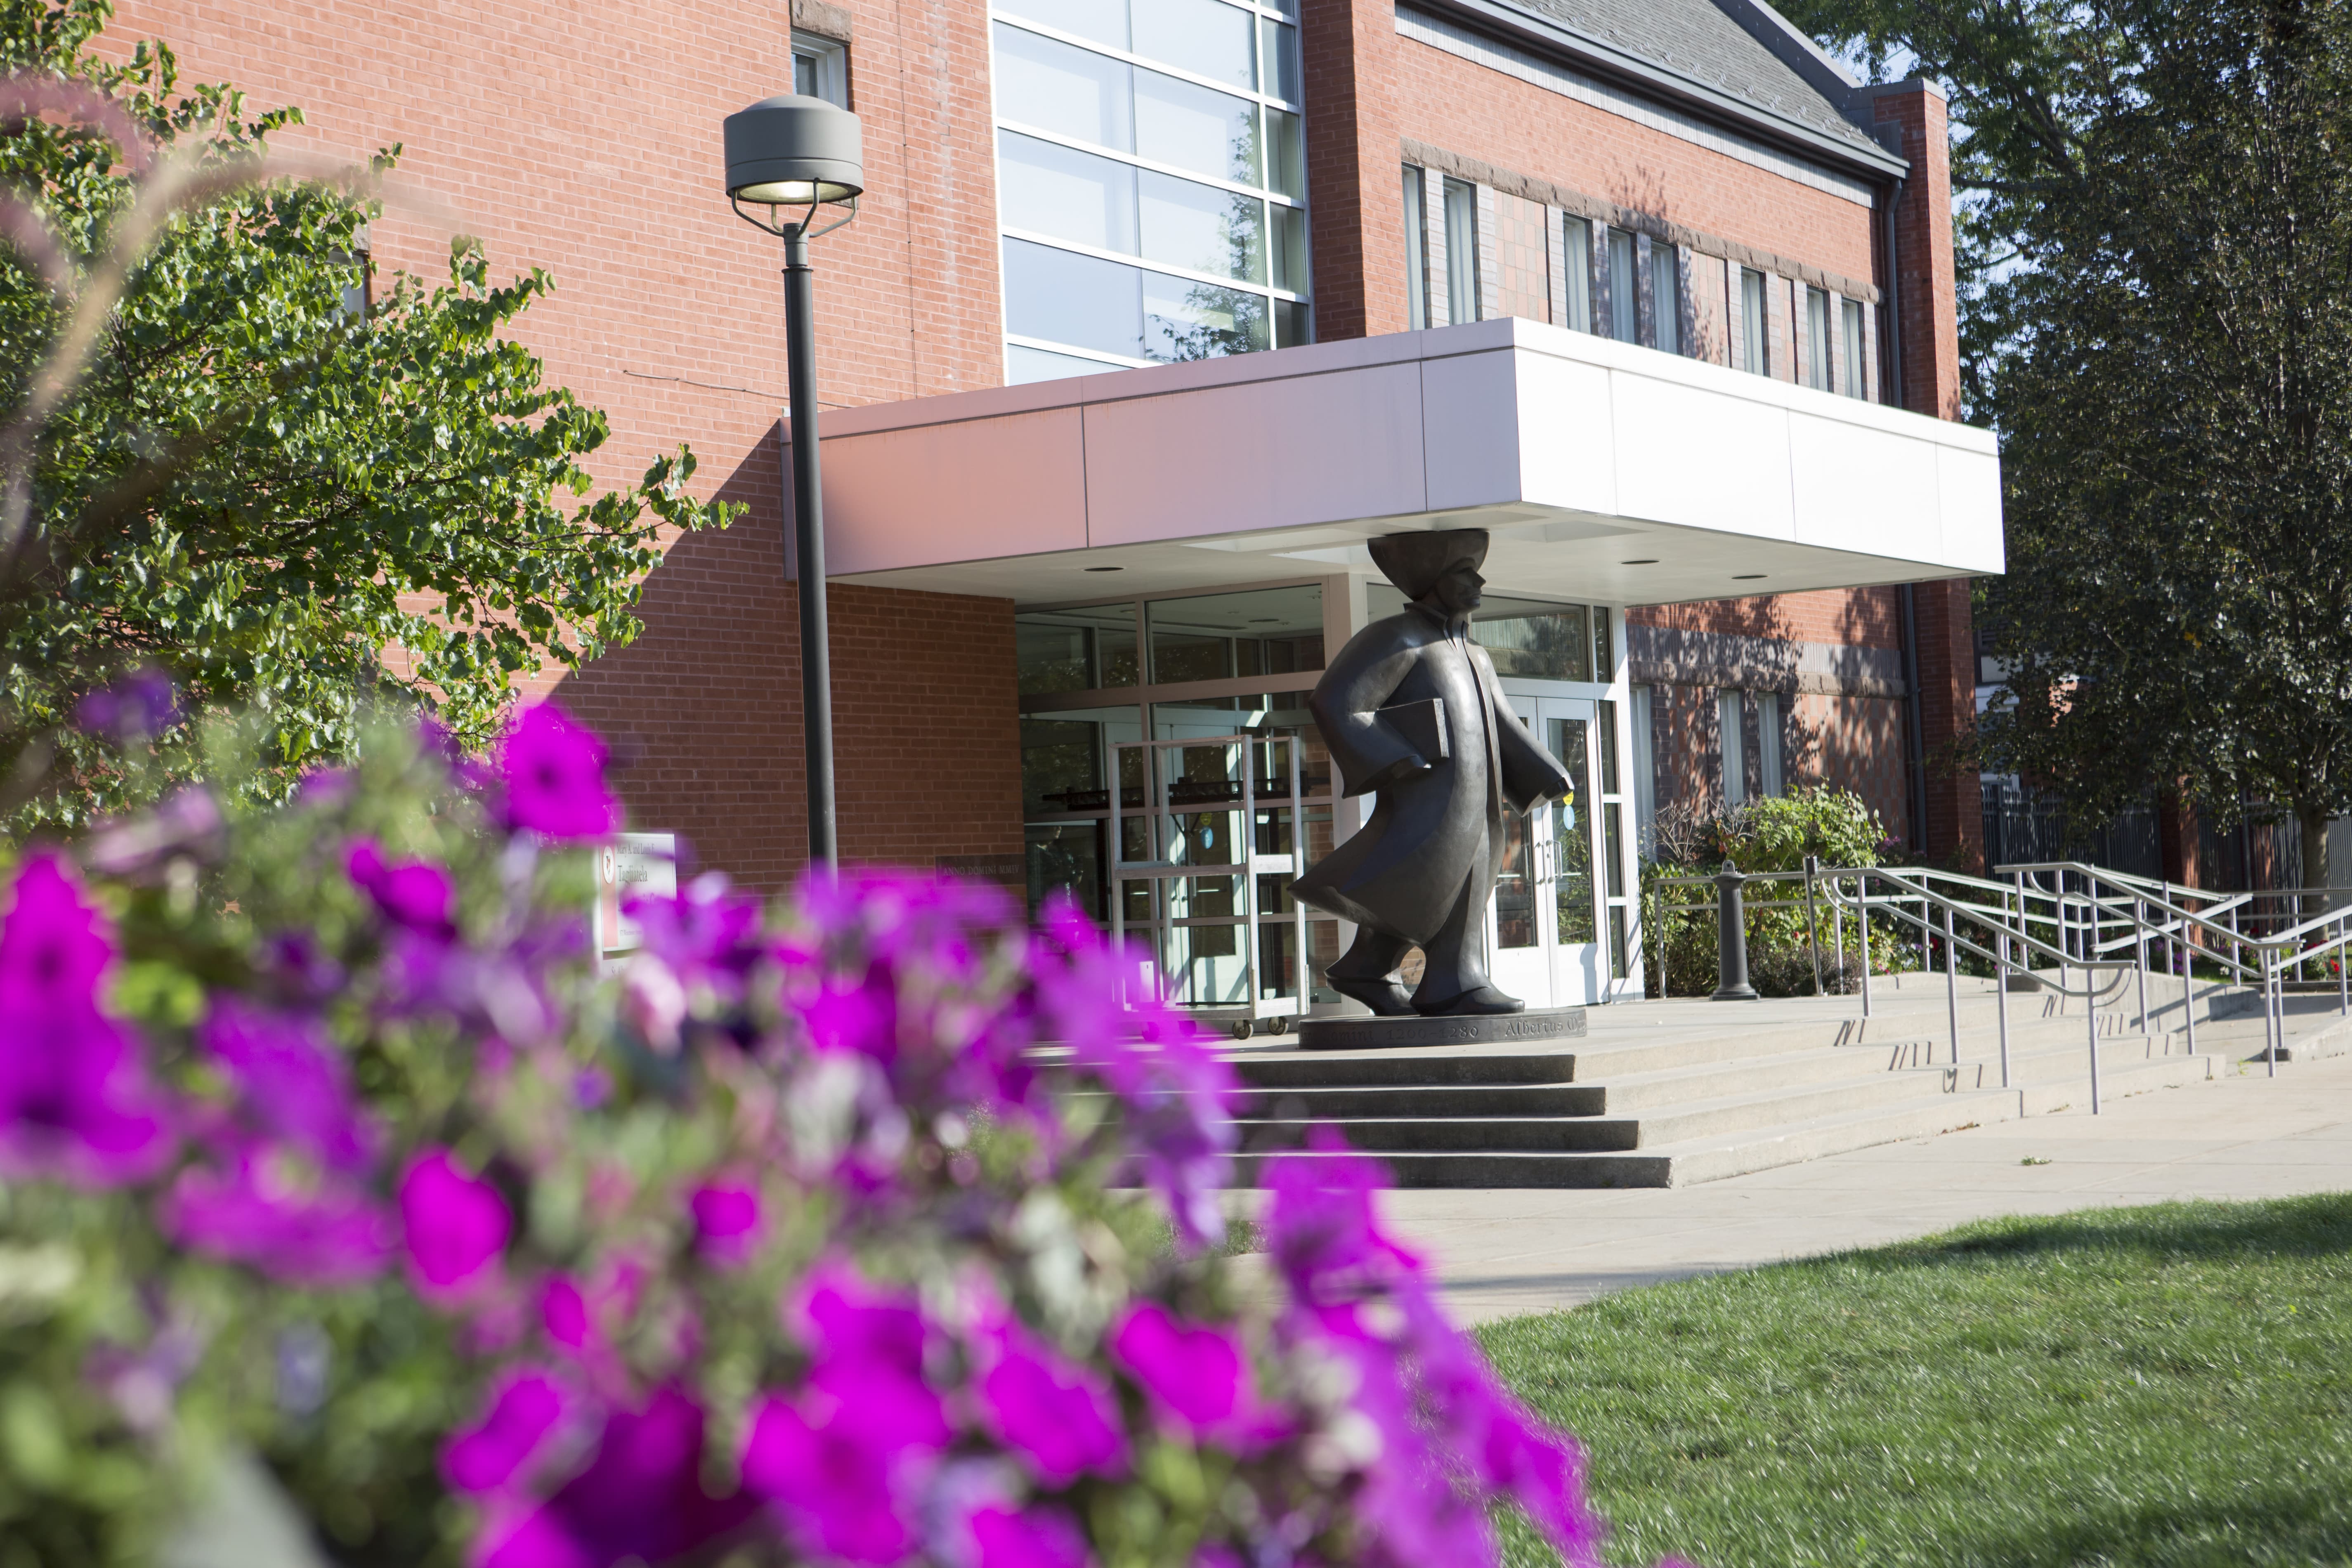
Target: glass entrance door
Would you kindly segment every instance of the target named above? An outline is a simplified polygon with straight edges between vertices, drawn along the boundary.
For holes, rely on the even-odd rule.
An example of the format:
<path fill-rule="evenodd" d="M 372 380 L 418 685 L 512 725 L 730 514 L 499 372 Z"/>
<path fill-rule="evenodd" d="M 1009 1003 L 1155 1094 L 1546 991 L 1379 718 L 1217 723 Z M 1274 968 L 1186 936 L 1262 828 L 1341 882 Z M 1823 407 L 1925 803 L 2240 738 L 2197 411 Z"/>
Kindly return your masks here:
<path fill-rule="evenodd" d="M 1507 812 L 1504 865 L 1497 879 L 1490 932 L 1491 966 L 1497 986 L 1535 1007 L 1575 1005 L 1603 1001 L 1608 970 L 1601 936 L 1601 889 L 1597 882 L 1594 701 L 1579 699 L 1516 699 L 1532 730 L 1568 769 L 1576 789 L 1572 805 L 1555 802 L 1524 817 Z"/>

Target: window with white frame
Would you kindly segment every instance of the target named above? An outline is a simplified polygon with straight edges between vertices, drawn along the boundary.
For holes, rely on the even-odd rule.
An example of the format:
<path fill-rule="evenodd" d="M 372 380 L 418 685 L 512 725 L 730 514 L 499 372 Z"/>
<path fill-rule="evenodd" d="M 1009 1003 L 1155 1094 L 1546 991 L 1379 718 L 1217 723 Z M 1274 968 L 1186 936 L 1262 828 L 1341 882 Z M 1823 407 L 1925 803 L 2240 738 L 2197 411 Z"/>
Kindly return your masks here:
<path fill-rule="evenodd" d="M 1719 723 L 1723 803 L 1727 809 L 1737 806 L 1747 799 L 1744 722 L 1744 693 L 1728 689 L 1719 692 Z"/>
<path fill-rule="evenodd" d="M 1804 289 L 1806 314 L 1805 380 L 1808 386 L 1826 391 L 1830 384 L 1830 313 L 1829 296 L 1824 290 L 1808 286 Z"/>
<path fill-rule="evenodd" d="M 844 109 L 850 108 L 847 49 L 845 44 L 825 37 L 795 29 L 791 36 L 794 74 L 793 91 L 796 95 L 817 97 Z"/>
<path fill-rule="evenodd" d="M 1868 399 L 1871 390 L 1866 386 L 1864 344 L 1864 314 L 1861 301 L 1844 298 L 1840 303 L 1842 334 L 1843 389 L 1850 397 Z"/>
<path fill-rule="evenodd" d="M 1758 723 L 1758 743 L 1759 782 L 1762 794 L 1768 797 L 1779 797 L 1784 794 L 1780 693 L 1767 691 L 1756 694 Z"/>
<path fill-rule="evenodd" d="M 1566 278 L 1566 327 L 1589 333 L 1594 331 L 1591 292 L 1591 224 L 1587 218 L 1570 215 L 1563 219 L 1563 257 Z"/>
<path fill-rule="evenodd" d="M 1676 246 L 1654 243 L 1651 250 L 1654 329 L 1654 346 L 1662 352 L 1679 354 L 1682 351 L 1679 332 L 1681 306 L 1679 254 Z"/>
<path fill-rule="evenodd" d="M 1469 183 L 1449 178 L 1444 182 L 1444 212 L 1448 321 L 1455 324 L 1477 321 L 1481 318 L 1476 187 Z"/>
<path fill-rule="evenodd" d="M 1738 271 L 1740 294 L 1740 317 L 1742 357 L 1742 368 L 1759 374 L 1770 374 L 1769 347 L 1769 334 L 1766 300 L 1765 274 L 1741 267 Z"/>
<path fill-rule="evenodd" d="M 1408 163 L 1402 167 L 1402 194 L 1406 243 L 1408 311 L 1408 328 L 1418 331 L 1428 325 L 1429 288 L 1426 216 L 1426 171 Z"/>
<path fill-rule="evenodd" d="M 1638 286 L 1636 277 L 1634 236 L 1626 230 L 1611 227 L 1607 244 L 1610 336 L 1627 343 L 1638 342 Z"/>
<path fill-rule="evenodd" d="M 1153 363 L 1217 357 L 1307 342 L 1311 335 L 1300 68 L 1295 0 L 994 0 L 992 16 L 1008 380 L 1015 384 Z"/>

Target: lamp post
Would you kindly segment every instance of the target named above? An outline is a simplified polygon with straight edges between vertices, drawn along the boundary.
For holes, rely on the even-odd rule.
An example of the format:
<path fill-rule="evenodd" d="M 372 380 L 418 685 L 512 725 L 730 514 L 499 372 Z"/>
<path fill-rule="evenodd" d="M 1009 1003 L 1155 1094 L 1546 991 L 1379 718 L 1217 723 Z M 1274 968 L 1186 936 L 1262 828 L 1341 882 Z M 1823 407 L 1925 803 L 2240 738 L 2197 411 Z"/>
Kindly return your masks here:
<path fill-rule="evenodd" d="M 783 239 L 794 527 L 793 541 L 798 583 L 810 862 L 834 870 L 838 865 L 814 334 L 813 276 L 808 241 L 852 221 L 863 189 L 861 126 L 855 115 L 814 96 L 782 95 L 762 100 L 726 118 L 723 128 L 728 195 L 738 216 Z M 812 229 L 822 209 L 845 208 L 840 216 Z M 792 208 L 803 209 L 793 222 L 783 216 Z M 764 218 L 745 207 L 765 207 Z"/>

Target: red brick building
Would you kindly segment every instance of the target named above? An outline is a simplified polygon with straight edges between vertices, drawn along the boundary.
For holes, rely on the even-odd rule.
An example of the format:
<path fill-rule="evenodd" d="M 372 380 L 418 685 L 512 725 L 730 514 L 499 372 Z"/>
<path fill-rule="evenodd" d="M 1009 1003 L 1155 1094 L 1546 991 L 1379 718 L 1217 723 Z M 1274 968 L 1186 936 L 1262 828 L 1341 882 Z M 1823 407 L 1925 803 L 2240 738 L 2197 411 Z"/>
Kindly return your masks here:
<path fill-rule="evenodd" d="M 1944 103 L 1923 83 L 1859 87 L 1759 0 L 719 0 L 692 7 L 604 0 L 557 9 L 509 0 L 122 0 L 110 47 L 165 38 L 184 71 L 306 112 L 287 143 L 354 158 L 400 143 L 399 195 L 373 233 L 377 266 L 438 277 L 452 231 L 481 235 L 498 270 L 546 268 L 559 287 L 523 325 L 550 374 L 611 415 L 603 472 L 618 480 L 681 441 L 700 458 L 699 485 L 750 509 L 730 531 L 680 540 L 645 589 L 643 638 L 563 683 L 563 699 L 620 742 L 634 826 L 682 834 L 705 860 L 763 889 L 791 878 L 803 847 L 794 599 L 782 573 L 784 437 L 779 248 L 730 214 L 720 187 L 719 121 L 788 87 L 835 98 L 864 121 L 867 192 L 855 223 L 816 244 L 843 854 L 974 868 L 1073 888 L 1108 916 L 1125 742 L 1293 728 L 1324 649 L 1385 610 L 1362 541 L 1397 528 L 1486 526 L 1496 538 L 1486 625 L 1522 712 L 1588 773 L 1583 816 L 1536 824 L 1496 911 L 1495 941 L 1540 952 L 1561 1001 L 1637 984 L 1639 943 L 1626 887 L 1647 813 L 1828 780 L 1859 789 L 1928 858 L 1967 854 L 1977 835 L 1974 784 L 1934 765 L 1973 711 L 1967 576 L 2000 568 L 1997 454 L 1957 417 L 1958 375 Z M 1319 795 L 1308 756 L 1307 844 L 1350 830 L 1357 804 Z"/>

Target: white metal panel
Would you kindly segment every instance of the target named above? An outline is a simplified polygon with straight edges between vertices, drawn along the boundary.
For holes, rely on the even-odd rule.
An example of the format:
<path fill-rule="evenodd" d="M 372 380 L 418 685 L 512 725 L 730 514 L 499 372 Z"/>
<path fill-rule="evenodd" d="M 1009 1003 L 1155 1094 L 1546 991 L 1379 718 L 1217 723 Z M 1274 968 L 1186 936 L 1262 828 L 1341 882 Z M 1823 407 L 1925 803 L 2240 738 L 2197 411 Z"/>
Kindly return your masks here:
<path fill-rule="evenodd" d="M 1945 559 L 1937 447 L 1911 436 L 1892 434 L 1846 420 L 1791 410 L 1789 416 L 1796 540 L 1833 549 L 1929 561 Z"/>
<path fill-rule="evenodd" d="M 1085 472 L 1080 409 L 1073 406 L 850 436 L 828 436 L 823 442 L 826 570 L 831 577 L 955 560 L 978 560 L 1086 547 Z"/>
<path fill-rule="evenodd" d="M 1612 374 L 1618 510 L 1625 516 L 1756 537 L 1794 539 L 1788 415 L 1776 402 L 1733 395 L 1736 382 L 1713 390 L 1683 376 L 1671 380 L 1620 370 Z"/>
<path fill-rule="evenodd" d="M 1603 367 L 1547 353 L 1522 351 L 1517 354 L 1517 416 L 1522 498 L 1528 501 L 1574 511 L 1612 514 L 1619 510 L 1610 373 Z"/>
<path fill-rule="evenodd" d="M 1484 352 L 1429 358 L 1422 364 L 1422 394 L 1424 427 L 1427 509 L 1436 511 L 1518 500 L 1520 473 L 1516 366 L 1518 356 L 1507 345 Z"/>
<path fill-rule="evenodd" d="M 1089 543 L 1095 547 L 1308 525 L 1424 510 L 1419 364 L 1406 362 L 1092 405 L 1086 411 L 1085 440 Z"/>
<path fill-rule="evenodd" d="M 1939 561 L 1983 574 L 2005 572 L 2005 540 L 2003 531 L 2001 483 L 1997 451 L 1973 451 L 1948 445 L 1938 448 L 1943 523 Z"/>

